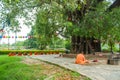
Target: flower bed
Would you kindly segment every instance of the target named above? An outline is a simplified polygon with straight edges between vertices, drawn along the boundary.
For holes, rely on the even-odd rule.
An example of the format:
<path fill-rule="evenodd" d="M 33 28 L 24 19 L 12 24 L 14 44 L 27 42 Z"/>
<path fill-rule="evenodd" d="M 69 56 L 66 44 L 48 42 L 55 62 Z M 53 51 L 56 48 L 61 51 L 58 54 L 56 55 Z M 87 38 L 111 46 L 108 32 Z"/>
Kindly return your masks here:
<path fill-rule="evenodd" d="M 30 55 L 28 56 L 35 55 L 50 55 L 55 54 L 64 53 L 66 51 L 62 50 L 6 50 L 4 51 L 0 51 L 0 55 L 5 55 L 3 54 L 7 55 L 6 54 L 9 56 L 23 56 Z"/>

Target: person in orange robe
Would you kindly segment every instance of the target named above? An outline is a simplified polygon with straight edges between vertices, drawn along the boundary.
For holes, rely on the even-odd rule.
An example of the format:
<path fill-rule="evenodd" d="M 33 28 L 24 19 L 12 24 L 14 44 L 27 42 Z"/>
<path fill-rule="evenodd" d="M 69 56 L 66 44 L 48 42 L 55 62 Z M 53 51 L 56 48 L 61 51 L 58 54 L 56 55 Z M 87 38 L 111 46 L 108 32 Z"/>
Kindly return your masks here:
<path fill-rule="evenodd" d="M 79 54 L 78 54 L 75 61 L 76 64 L 82 64 L 89 63 L 88 60 L 86 60 L 84 55 L 83 52 Z"/>

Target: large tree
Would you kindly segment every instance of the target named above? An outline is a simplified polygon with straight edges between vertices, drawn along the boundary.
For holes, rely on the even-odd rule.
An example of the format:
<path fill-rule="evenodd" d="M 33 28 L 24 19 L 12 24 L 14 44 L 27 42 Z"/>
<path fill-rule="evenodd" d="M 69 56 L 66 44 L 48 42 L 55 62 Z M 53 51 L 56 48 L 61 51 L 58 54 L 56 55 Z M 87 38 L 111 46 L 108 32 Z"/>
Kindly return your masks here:
<path fill-rule="evenodd" d="M 109 7 L 105 0 L 2 0 L 1 3 L 3 4 L 3 8 L 7 10 L 10 15 L 10 20 L 11 18 L 18 19 L 15 17 L 22 16 L 24 15 L 28 21 L 32 19 L 32 18 L 35 19 L 35 24 L 34 26 L 36 30 L 36 34 L 38 38 L 39 43 L 41 43 L 41 41 L 44 41 L 44 45 L 46 45 L 50 42 L 51 38 L 56 36 L 57 35 L 55 34 L 60 35 L 65 38 L 71 38 L 71 43 L 72 47 L 71 51 L 75 53 L 77 53 L 83 51 L 86 53 L 90 53 L 93 51 L 101 51 L 101 47 L 100 45 L 102 40 L 105 40 L 112 44 L 114 41 L 110 39 L 115 37 L 114 36 L 110 36 L 111 32 L 118 29 L 118 27 L 114 27 L 114 25 L 117 26 L 120 24 L 115 25 L 116 23 L 119 19 L 113 18 L 116 20 L 112 21 L 110 16 L 112 16 L 120 15 L 118 14 L 117 13 L 115 9 L 114 12 L 107 12 L 107 8 Z M 37 17 L 33 18 L 35 16 L 28 17 L 31 15 L 29 11 L 33 11 L 31 12 Z M 119 3 L 119 0 L 116 0 L 116 3 Z M 117 34 L 119 33 L 115 33 L 113 34 Z M 111 6 L 110 9 L 112 8 Z M 13 14 L 14 12 L 14 16 Z"/>

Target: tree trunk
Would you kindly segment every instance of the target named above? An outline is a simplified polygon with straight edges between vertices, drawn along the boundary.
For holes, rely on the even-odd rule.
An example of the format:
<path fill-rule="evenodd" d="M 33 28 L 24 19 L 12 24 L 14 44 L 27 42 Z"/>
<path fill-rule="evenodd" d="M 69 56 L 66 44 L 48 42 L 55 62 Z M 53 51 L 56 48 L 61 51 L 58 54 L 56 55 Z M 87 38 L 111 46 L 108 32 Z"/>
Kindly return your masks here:
<path fill-rule="evenodd" d="M 119 55 L 120 53 L 120 41 L 119 43 Z"/>
<path fill-rule="evenodd" d="M 96 52 L 101 52 L 101 45 L 99 40 L 95 40 L 94 38 L 88 38 L 77 36 L 72 36 L 72 40 L 71 38 L 72 42 L 71 40 L 72 44 L 72 53 L 76 53 L 75 54 L 82 52 L 82 51 L 86 54 L 94 53 L 93 54 Z"/>
<path fill-rule="evenodd" d="M 110 50 L 112 54 L 114 54 L 113 51 L 113 45 L 111 41 L 110 44 Z"/>

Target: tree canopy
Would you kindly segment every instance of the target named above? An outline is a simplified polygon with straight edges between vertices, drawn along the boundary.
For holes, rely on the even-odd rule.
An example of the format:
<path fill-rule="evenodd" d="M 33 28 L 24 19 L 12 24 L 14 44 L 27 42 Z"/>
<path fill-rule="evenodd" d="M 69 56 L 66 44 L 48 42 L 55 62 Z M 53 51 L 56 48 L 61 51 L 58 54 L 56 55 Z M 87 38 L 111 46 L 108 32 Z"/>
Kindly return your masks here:
<path fill-rule="evenodd" d="M 107 8 L 108 10 L 110 3 L 105 0 L 2 0 L 0 1 L 2 8 L 0 13 L 1 17 L 0 21 L 7 20 L 12 24 L 15 24 L 18 18 L 26 18 L 27 25 L 30 24 L 28 25 L 32 24 L 34 28 L 34 33 L 33 35 L 37 36 L 37 40 L 38 44 L 43 43 L 46 45 L 51 42 L 52 39 L 50 38 L 61 36 L 65 38 L 69 38 L 73 35 L 77 35 L 83 37 L 83 36 L 88 37 L 93 37 L 102 41 L 108 42 L 113 44 L 113 43 L 117 41 L 117 42 L 120 41 L 120 35 L 119 37 L 120 31 L 119 33 L 120 25 L 119 21 L 120 19 L 118 16 L 120 11 L 119 8 L 112 9 L 115 5 L 115 3 L 109 7 L 113 10 L 111 11 L 107 11 Z M 118 1 L 120 0 L 115 0 Z M 115 2 L 118 3 L 120 2 Z M 33 24 L 34 21 L 34 26 Z"/>

